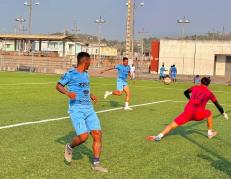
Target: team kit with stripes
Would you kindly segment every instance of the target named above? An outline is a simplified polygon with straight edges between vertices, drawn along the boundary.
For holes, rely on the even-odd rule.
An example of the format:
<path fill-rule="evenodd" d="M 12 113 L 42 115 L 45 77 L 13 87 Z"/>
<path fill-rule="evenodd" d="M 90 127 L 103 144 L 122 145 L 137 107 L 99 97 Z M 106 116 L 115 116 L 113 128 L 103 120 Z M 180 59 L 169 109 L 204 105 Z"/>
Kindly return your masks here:
<path fill-rule="evenodd" d="M 87 71 L 90 65 L 90 55 L 85 52 L 80 52 L 77 57 L 78 65 L 72 68 L 65 73 L 56 84 L 56 89 L 61 93 L 65 95 L 69 98 L 69 108 L 68 110 L 72 125 L 75 129 L 76 135 L 72 138 L 70 142 L 65 145 L 64 154 L 65 160 L 70 163 L 72 160 L 72 154 L 75 147 L 78 151 L 78 146 L 87 141 L 89 135 L 91 135 L 93 139 L 93 143 L 92 147 L 93 153 L 93 158 L 92 169 L 100 172 L 107 173 L 108 169 L 103 166 L 100 161 L 100 157 L 102 148 L 102 134 L 100 122 L 92 104 L 97 102 L 97 98 L 90 90 L 90 80 Z M 209 77 L 203 77 L 200 84 L 185 90 L 184 95 L 188 99 L 188 103 L 185 106 L 184 111 L 180 114 L 157 135 L 152 135 L 145 137 L 149 141 L 161 141 L 170 131 L 191 121 L 198 121 L 207 120 L 208 134 L 208 139 L 211 139 L 217 135 L 217 132 L 213 130 L 213 116 L 212 111 L 206 109 L 206 104 L 210 101 L 213 103 L 224 118 L 228 120 L 228 115 L 227 115 L 216 97 L 208 87 L 211 81 Z M 132 78 L 130 71 L 130 67 L 128 64 L 128 58 L 124 57 L 122 63 L 112 68 L 101 71 L 101 74 L 107 71 L 113 70 L 117 70 L 118 74 L 117 81 L 117 88 L 113 91 L 105 91 L 104 95 L 104 99 L 107 99 L 110 95 L 121 96 L 124 92 L 125 96 L 125 104 L 123 109 L 130 111 L 134 109 L 129 104 L 131 96 L 127 81 L 128 77 Z"/>

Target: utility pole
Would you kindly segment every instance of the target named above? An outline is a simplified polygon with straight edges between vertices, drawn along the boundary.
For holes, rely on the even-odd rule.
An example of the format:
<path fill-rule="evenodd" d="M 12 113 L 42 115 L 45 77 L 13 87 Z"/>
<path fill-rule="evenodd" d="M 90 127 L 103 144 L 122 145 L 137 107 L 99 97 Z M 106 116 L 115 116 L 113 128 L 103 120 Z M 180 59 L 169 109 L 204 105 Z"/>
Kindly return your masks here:
<path fill-rule="evenodd" d="M 141 36 L 141 56 L 142 54 L 141 58 L 142 56 L 142 60 L 143 62 L 144 52 L 144 35 L 150 33 L 143 30 L 145 29 L 143 27 L 142 31 L 138 32 Z"/>
<path fill-rule="evenodd" d="M 74 26 L 72 30 L 74 32 L 75 36 L 76 39 L 76 37 L 78 32 L 80 32 L 80 30 L 77 26 L 77 24 L 75 20 L 74 22 Z M 75 59 L 77 54 L 76 51 L 76 40 L 74 40 L 75 49 L 74 47 L 75 51 L 74 53 L 74 57 Z"/>
<path fill-rule="evenodd" d="M 101 28 L 102 24 L 106 23 L 106 19 L 105 21 L 100 15 L 100 18 L 95 20 L 95 22 L 98 26 L 98 49 L 99 47 L 98 51 L 99 57 L 99 63 L 100 61 L 99 65 L 101 62 L 101 49 L 100 51 L 101 43 L 101 34 L 102 28 L 101 30 L 102 26 Z"/>
<path fill-rule="evenodd" d="M 35 5 L 36 6 L 37 6 L 41 3 L 37 2 L 34 4 L 33 1 L 34 0 L 29 0 L 29 2 L 26 2 L 23 4 L 29 8 L 29 18 L 28 29 L 28 33 L 31 34 L 32 32 L 32 9 L 33 11 L 32 7 Z"/>
<path fill-rule="evenodd" d="M 20 17 L 15 19 L 18 23 L 18 25 L 17 30 L 18 28 L 17 33 L 21 34 L 25 31 L 24 30 L 23 22 L 27 21 L 21 16 Z"/>
<path fill-rule="evenodd" d="M 133 63 L 134 53 L 134 33 L 135 15 L 135 9 L 139 7 L 143 7 L 144 5 L 144 3 L 142 2 L 138 4 L 141 6 L 138 6 L 135 0 L 128 0 L 128 2 L 126 4 L 128 9 L 127 14 L 126 34 L 126 55 L 129 59 L 129 63 L 131 64 Z"/>
<path fill-rule="evenodd" d="M 182 41 L 184 39 L 185 31 L 185 24 L 189 24 L 190 22 L 190 20 L 185 18 L 185 17 L 184 15 L 183 19 L 178 19 L 177 22 L 178 24 L 182 24 L 182 28 L 181 37 Z"/>

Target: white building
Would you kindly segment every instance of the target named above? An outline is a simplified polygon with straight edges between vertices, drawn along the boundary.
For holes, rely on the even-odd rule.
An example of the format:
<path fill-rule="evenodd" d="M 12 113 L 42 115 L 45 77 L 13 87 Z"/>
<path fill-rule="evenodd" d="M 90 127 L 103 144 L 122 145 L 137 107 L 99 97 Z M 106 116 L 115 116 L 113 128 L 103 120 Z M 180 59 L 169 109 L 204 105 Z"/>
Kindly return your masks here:
<path fill-rule="evenodd" d="M 202 75 L 212 75 L 227 76 L 231 76 L 231 41 L 219 41 L 197 40 L 160 40 L 159 63 L 159 68 L 163 63 L 168 69 L 173 64 L 175 64 L 178 70 L 178 74 L 195 75 L 197 74 Z"/>

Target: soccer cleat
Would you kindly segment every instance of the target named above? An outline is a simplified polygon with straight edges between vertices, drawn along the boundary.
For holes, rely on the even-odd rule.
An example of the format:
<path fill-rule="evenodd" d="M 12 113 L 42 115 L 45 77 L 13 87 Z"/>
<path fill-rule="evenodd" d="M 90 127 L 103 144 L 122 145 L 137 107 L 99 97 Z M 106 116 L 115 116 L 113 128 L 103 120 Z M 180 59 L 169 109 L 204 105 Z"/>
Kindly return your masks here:
<path fill-rule="evenodd" d="M 104 98 L 105 100 L 111 93 L 109 91 L 105 91 Z"/>
<path fill-rule="evenodd" d="M 228 120 L 229 118 L 227 113 L 224 113 L 222 114 L 225 119 Z"/>
<path fill-rule="evenodd" d="M 162 139 L 160 137 L 156 136 L 148 136 L 145 138 L 149 141 L 160 141 Z"/>
<path fill-rule="evenodd" d="M 69 144 L 66 144 L 64 154 L 65 161 L 66 160 L 69 164 L 72 160 L 72 150 L 69 146 Z"/>
<path fill-rule="evenodd" d="M 123 108 L 125 109 L 123 110 L 134 110 L 128 106 Z"/>
<path fill-rule="evenodd" d="M 97 164 L 93 164 L 92 167 L 93 170 L 96 171 L 104 173 L 108 173 L 108 170 L 101 165 L 100 163 L 95 163 Z"/>
<path fill-rule="evenodd" d="M 218 133 L 215 131 L 213 131 L 212 134 L 208 135 L 208 138 L 211 139 L 217 135 Z"/>

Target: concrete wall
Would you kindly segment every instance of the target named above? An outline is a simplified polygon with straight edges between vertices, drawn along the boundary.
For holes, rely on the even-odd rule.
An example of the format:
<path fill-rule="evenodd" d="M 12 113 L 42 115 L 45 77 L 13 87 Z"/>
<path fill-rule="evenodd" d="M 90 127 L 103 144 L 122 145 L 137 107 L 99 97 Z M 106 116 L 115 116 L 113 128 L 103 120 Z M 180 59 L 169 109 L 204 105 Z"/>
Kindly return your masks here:
<path fill-rule="evenodd" d="M 175 64 L 178 70 L 178 74 L 182 74 L 191 75 L 195 74 L 206 75 L 214 75 L 215 71 L 215 55 L 227 55 L 231 54 L 231 41 L 206 41 L 200 40 L 202 41 L 196 40 L 198 41 L 190 40 L 160 40 L 160 46 L 159 67 L 164 63 L 167 68 L 170 68 L 171 64 Z M 224 74 L 223 68 L 221 68 L 222 64 L 222 60 L 218 62 L 217 71 L 219 75 Z"/>

